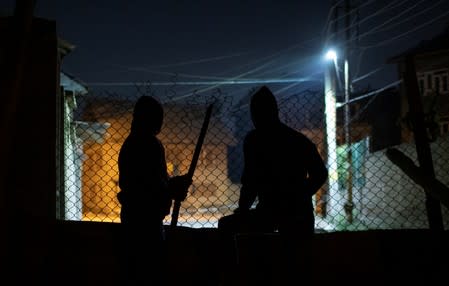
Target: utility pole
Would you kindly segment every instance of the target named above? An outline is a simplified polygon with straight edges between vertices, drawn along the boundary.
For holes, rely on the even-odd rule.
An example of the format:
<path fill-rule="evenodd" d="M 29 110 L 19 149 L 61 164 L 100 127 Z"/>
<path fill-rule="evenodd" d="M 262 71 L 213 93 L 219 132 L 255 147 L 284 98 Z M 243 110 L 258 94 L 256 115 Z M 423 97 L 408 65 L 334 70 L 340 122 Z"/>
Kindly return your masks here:
<path fill-rule="evenodd" d="M 422 98 L 419 93 L 419 89 L 416 76 L 415 60 L 413 56 L 407 56 L 405 59 L 406 67 L 404 75 L 407 99 L 409 104 L 409 112 L 413 128 L 413 133 L 420 170 L 427 178 L 433 179 L 435 178 L 435 174 L 431 150 L 426 132 L 426 127 L 424 121 Z M 432 197 L 430 194 L 426 193 L 426 200 L 425 202 L 428 219 L 429 228 L 433 231 L 439 232 L 444 231 L 444 225 L 442 217 L 441 206 L 440 201 Z"/>
<path fill-rule="evenodd" d="M 338 189 L 338 176 L 337 153 L 337 127 L 336 104 L 337 81 L 338 71 L 336 54 L 334 50 L 334 57 L 332 57 L 326 62 L 324 75 L 325 119 L 326 129 L 325 129 L 327 165 L 329 171 L 327 196 L 325 204 L 325 212 L 328 212 L 334 218 L 338 216 L 343 211 L 341 208 L 341 195 Z M 325 50 L 330 50 L 335 42 L 338 27 L 337 23 L 338 11 L 335 1 L 333 1 L 332 6 L 334 10 L 333 13 L 333 18 L 331 21 L 332 29 L 328 29 L 326 33 Z"/>
<path fill-rule="evenodd" d="M 351 26 L 351 18 L 350 14 L 351 6 L 350 0 L 345 0 L 345 21 L 346 39 L 344 57 L 344 93 L 345 97 L 344 114 L 344 123 L 345 135 L 347 167 L 347 199 L 344 206 L 345 211 L 348 222 L 351 223 L 353 222 L 353 210 L 354 206 L 353 201 L 352 158 L 351 143 L 350 116 L 350 108 L 349 103 L 351 90 L 350 77 L 349 66 L 351 31 L 350 24 Z"/>

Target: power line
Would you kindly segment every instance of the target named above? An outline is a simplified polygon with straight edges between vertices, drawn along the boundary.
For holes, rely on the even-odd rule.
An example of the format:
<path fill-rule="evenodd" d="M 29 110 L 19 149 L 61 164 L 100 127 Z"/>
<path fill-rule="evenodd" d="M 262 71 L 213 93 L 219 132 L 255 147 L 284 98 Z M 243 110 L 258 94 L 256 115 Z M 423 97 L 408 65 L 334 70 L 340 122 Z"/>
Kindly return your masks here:
<path fill-rule="evenodd" d="M 405 19 L 394 23 L 389 26 L 382 29 L 375 31 L 378 32 L 385 31 L 391 28 L 392 27 L 396 26 L 412 19 L 424 13 L 442 3 L 448 1 L 446 0 L 441 0 L 439 1 L 433 5 L 429 6 L 426 8 L 417 12 L 413 15 Z"/>
<path fill-rule="evenodd" d="M 385 64 L 381 66 L 375 69 L 374 69 L 367 73 L 361 76 L 356 78 L 351 81 L 353 83 L 355 83 L 368 77 L 378 72 L 384 68 L 385 68 Z"/>
<path fill-rule="evenodd" d="M 165 75 L 177 78 L 185 78 L 202 79 L 218 81 L 227 81 L 230 77 L 207 76 L 203 75 L 196 75 L 181 73 L 161 71 L 157 71 L 146 68 L 140 67 L 129 67 L 120 65 L 116 65 L 119 67 L 128 71 L 136 71 L 150 73 L 154 74 Z M 264 72 L 259 73 L 259 76 L 270 73 L 273 73 L 277 71 L 281 71 L 291 66 L 295 66 L 296 65 L 301 66 L 301 62 L 303 62 L 310 59 L 307 57 L 295 61 L 291 61 L 286 64 L 272 68 Z M 297 71 L 290 73 L 286 74 L 281 78 L 287 77 L 290 75 L 297 74 L 300 70 L 295 70 Z M 258 80 L 260 79 L 248 78 L 242 78 L 242 80 Z"/>
<path fill-rule="evenodd" d="M 258 71 L 276 62 L 272 59 L 284 53 L 297 48 L 302 47 L 307 43 L 319 39 L 319 37 L 314 37 L 314 38 L 303 41 L 268 56 L 259 59 L 253 62 L 252 64 L 264 61 L 271 59 L 271 60 L 262 64 L 262 65 L 250 70 L 224 80 L 210 81 L 184 82 L 168 82 L 152 83 L 152 85 L 162 85 L 166 86 L 173 85 L 212 85 L 199 90 L 193 90 L 186 94 L 173 98 L 174 101 L 178 100 L 200 93 L 215 89 L 226 84 L 245 84 L 268 83 L 281 83 L 292 82 L 317 81 L 312 79 L 305 80 L 301 79 L 284 79 L 264 80 L 266 79 L 258 80 L 251 80 L 253 79 L 246 80 L 241 78 L 247 75 Z M 94 82 L 89 85 L 104 86 L 129 86 L 134 85 L 137 83 L 125 82 L 108 83 L 106 82 Z M 183 74 L 183 76 L 196 77 L 200 76 L 195 76 Z M 249 64 L 243 65 L 248 67 Z M 158 73 L 164 73 L 163 71 Z M 290 63 L 286 65 L 292 64 Z"/>
<path fill-rule="evenodd" d="M 359 40 L 364 37 L 376 32 L 379 28 L 380 27 L 384 26 L 390 22 L 408 12 L 413 9 L 421 3 L 425 1 L 426 0 L 422 0 L 420 1 L 414 5 L 406 9 L 400 13 L 377 26 L 370 30 L 369 31 L 357 36 L 357 40 Z M 367 49 L 368 48 L 363 48 L 358 56 L 356 72 L 355 71 L 355 76 L 358 76 L 362 59 L 363 56 Z M 352 83 L 354 83 L 357 81 L 367 77 L 366 75 L 361 77 L 356 80 L 353 80 Z M 442 2 L 444 0 L 441 0 L 438 4 Z M 432 7 L 435 6 L 434 4 Z M 374 71 L 377 72 L 378 70 Z M 369 75 L 372 74 L 371 72 Z"/>
<path fill-rule="evenodd" d="M 379 46 L 386 43 L 390 42 L 417 30 L 442 18 L 449 13 L 443 13 L 429 21 L 419 26 L 418 26 L 388 40 L 384 41 L 380 43 L 368 46 L 361 46 L 362 49 L 366 49 Z M 410 0 L 404 0 L 400 3 L 391 8 L 391 4 L 400 0 L 395 0 L 395 1 L 386 6 L 380 10 L 360 21 L 360 23 L 365 22 L 367 18 L 371 18 L 374 16 L 386 11 L 385 9 L 391 9 L 400 5 L 404 2 Z M 409 18 L 399 22 L 402 23 L 411 19 L 426 12 L 440 4 L 446 0 L 441 0 L 434 4 L 430 6 L 425 9 L 418 12 Z M 371 34 L 378 32 L 379 31 L 374 31 L 379 27 L 385 26 L 382 24 L 375 27 L 369 31 L 362 34 L 358 37 L 365 37 Z M 339 46 L 346 44 L 349 41 L 347 40 L 340 42 Z M 395 26 L 398 24 L 394 23 L 389 26 Z M 342 32 L 347 29 L 339 31 L 338 33 Z M 353 42 L 353 39 L 348 40 Z M 391 22 L 388 19 L 387 22 Z M 411 9 L 406 9 L 409 10 Z M 353 26 L 349 27 L 350 28 Z"/>
<path fill-rule="evenodd" d="M 328 32 L 330 25 L 334 20 L 331 21 L 330 19 L 332 16 L 333 11 L 334 13 L 334 9 L 336 9 L 340 3 L 344 1 L 345 0 L 340 0 L 333 4 L 333 5 L 329 10 L 327 18 L 322 31 L 321 34 L 324 35 Z"/>
<path fill-rule="evenodd" d="M 229 77 L 218 77 L 214 76 L 196 75 L 181 73 L 171 72 L 159 71 L 151 70 L 146 68 L 136 67 L 132 67 L 120 66 L 120 67 L 129 71 L 137 71 L 155 74 L 171 76 L 177 78 L 185 78 L 200 79 L 215 80 L 219 81 L 221 80 L 225 81 L 229 79 Z M 251 79 L 244 79 L 247 80 L 253 80 Z"/>
<path fill-rule="evenodd" d="M 172 73 L 147 70 L 143 68 L 127 68 L 130 69 L 139 70 L 154 73 L 191 78 L 206 79 L 210 79 L 211 81 L 160 82 L 151 83 L 154 85 L 213 85 L 209 87 L 195 92 L 202 92 L 216 88 L 221 85 L 238 84 L 251 84 L 276 82 L 281 83 L 287 83 L 304 82 L 295 78 L 283 78 L 265 79 L 243 78 L 244 76 L 261 70 L 274 62 L 275 61 L 271 61 L 263 64 L 263 65 L 230 78 L 224 77 L 193 75 Z M 313 38 L 294 45 L 268 56 L 261 58 L 254 62 L 243 65 L 246 66 L 269 59 L 272 59 L 299 47 L 309 42 L 313 41 L 317 38 Z M 173 66 L 198 63 L 201 61 L 209 61 L 218 60 L 234 56 L 238 56 L 239 54 L 228 55 L 193 61 L 189 61 L 164 65 L 160 66 Z M 134 85 L 137 83 L 125 82 L 112 83 L 102 82 L 95 82 L 90 85 L 105 86 L 119 86 Z M 381 10 L 391 9 L 400 5 L 409 0 L 399 2 L 395 0 Z M 375 70 L 352 81 L 356 82 L 373 74 L 379 70 Z M 289 66 L 293 65 L 293 63 L 289 63 L 277 68 L 278 71 Z M 382 11 L 378 11 L 375 13 L 369 16 L 377 15 Z M 273 69 L 265 71 L 263 74 L 269 72 L 273 72 Z M 363 5 L 366 5 L 371 2 L 370 0 Z M 393 6 L 392 3 L 398 3 Z M 337 4 L 343 1 L 341 0 Z M 187 96 L 186 94 L 182 98 Z M 362 34 L 366 35 L 367 33 Z"/>
<path fill-rule="evenodd" d="M 356 98 L 352 99 L 345 103 L 341 103 L 336 106 L 338 108 L 356 101 L 369 97 L 371 97 L 369 101 L 364 105 L 362 109 L 358 110 L 358 112 L 350 118 L 350 120 L 345 124 L 350 124 L 360 116 L 368 107 L 381 92 L 395 86 L 399 85 L 402 81 L 402 79 L 401 79 L 397 81 L 396 81 L 376 90 L 367 93 Z"/>
<path fill-rule="evenodd" d="M 364 17 L 363 19 L 358 21 L 356 25 L 358 26 L 359 25 L 367 21 L 372 18 L 390 10 L 397 7 L 402 5 L 411 0 L 394 0 L 382 8 L 373 13 L 369 15 Z M 350 29 L 355 25 L 351 25 L 343 29 L 338 31 L 338 32 L 331 34 L 327 40 L 328 42 L 331 37 L 337 37 L 337 35 Z M 396 2 L 401 1 L 398 3 Z M 344 14 L 347 15 L 348 13 Z"/>
<path fill-rule="evenodd" d="M 373 45 L 369 46 L 361 46 L 362 51 L 360 53 L 356 71 L 357 70 L 356 74 L 358 74 L 359 69 L 361 62 L 361 58 L 368 48 L 377 47 L 381 45 L 386 44 L 409 34 L 442 18 L 449 13 L 443 13 L 433 19 L 403 33 L 389 39 Z M 413 6 L 408 8 L 399 14 L 377 26 L 372 29 L 371 30 L 360 35 L 359 38 L 365 37 L 371 34 L 378 32 L 377 29 L 384 26 L 388 23 L 397 18 L 398 16 L 410 11 L 418 5 L 425 1 L 421 0 Z M 444 0 L 441 0 L 436 3 L 423 9 L 411 16 L 406 19 L 399 22 L 400 23 L 410 20 L 410 19 L 422 14 L 437 6 L 444 2 Z M 365 78 L 379 71 L 382 67 L 357 78 L 351 82 L 356 82 Z M 390 27 L 399 24 L 397 23 L 393 23 Z M 345 41 L 339 45 L 344 45 L 347 41 Z M 397 5 L 404 3 L 402 2 Z"/>
<path fill-rule="evenodd" d="M 362 38 L 371 34 L 381 31 L 377 29 L 381 27 L 382 27 L 389 23 L 393 21 L 397 18 L 410 11 L 420 4 L 421 3 L 426 1 L 424 0 L 420 0 L 419 2 L 412 6 L 406 9 L 400 13 L 394 16 L 381 24 L 362 34 L 358 37 Z M 431 9 L 440 4 L 446 0 L 440 0 L 440 1 L 431 6 L 429 6 L 425 9 L 415 14 L 408 18 L 397 23 L 395 23 L 391 24 L 387 29 L 388 29 L 397 25 L 398 25 L 398 23 L 402 23 L 411 19 Z"/>
<path fill-rule="evenodd" d="M 337 107 L 340 107 L 368 97 L 378 94 L 378 93 L 383 91 L 394 86 L 396 86 L 402 82 L 402 79 L 400 79 L 381 88 L 375 90 L 352 99 L 346 102 L 340 103 L 337 104 Z"/>
<path fill-rule="evenodd" d="M 338 21 L 353 13 L 358 11 L 361 7 L 365 6 L 375 1 L 376 0 L 370 0 L 355 8 L 354 8 L 335 19 L 329 21 L 330 16 L 333 11 L 339 7 L 337 7 L 344 0 L 340 1 L 331 8 L 329 12 L 328 19 L 326 23 L 325 29 L 321 33 L 326 35 L 326 36 L 324 45 L 328 45 L 327 44 L 331 38 L 335 36 L 335 37 L 338 35 L 330 34 L 329 31 L 330 27 L 331 29 L 331 24 L 337 25 Z M 352 23 L 350 27 L 354 26 L 352 25 Z"/>
<path fill-rule="evenodd" d="M 382 45 L 387 44 L 395 40 L 405 36 L 430 24 L 440 19 L 449 14 L 449 10 L 444 13 L 436 17 L 431 20 L 424 23 L 408 31 L 398 35 L 394 37 L 387 40 L 385 40 L 379 43 L 368 46 L 364 46 L 363 48 L 368 48 L 377 47 Z"/>
<path fill-rule="evenodd" d="M 336 35 L 345 31 L 348 33 L 347 31 L 353 27 L 357 27 L 357 35 L 355 36 L 345 37 L 347 38 L 336 46 L 341 46 L 346 45 L 351 42 L 355 40 L 360 40 L 360 35 L 358 34 L 358 30 L 359 24 L 364 22 L 374 17 L 379 15 L 392 9 L 400 6 L 404 4 L 410 0 L 396 0 L 391 2 L 379 10 L 374 13 L 372 13 L 368 16 L 361 20 L 360 21 L 357 17 L 357 21 L 348 25 L 342 30 L 336 32 L 327 39 L 329 39 L 333 36 L 335 37 Z M 368 49 L 364 48 L 358 56 L 357 66 L 355 74 L 357 76 L 359 73 L 360 67 L 364 53 Z M 362 7 L 372 3 L 372 1 L 368 1 L 357 7 L 353 9 L 344 15 L 339 17 L 335 22 L 354 11 L 359 11 L 360 7 Z M 362 35 L 368 35 L 366 33 Z M 351 81 L 352 83 L 357 81 Z M 364 78 L 367 76 L 363 77 Z"/>
<path fill-rule="evenodd" d="M 290 46 L 282 50 L 249 63 L 240 66 L 241 68 L 261 62 L 269 60 L 271 61 L 266 62 L 259 66 L 235 76 L 226 78 L 220 77 L 203 76 L 183 74 L 165 72 L 149 70 L 142 68 L 120 67 L 130 70 L 143 71 L 174 76 L 179 76 L 191 78 L 209 79 L 216 80 L 208 82 L 213 86 L 199 90 L 194 90 L 187 94 L 175 99 L 181 99 L 193 95 L 194 92 L 203 92 L 217 88 L 222 84 L 230 84 L 238 79 L 242 79 L 241 83 L 246 82 L 251 83 L 264 82 L 264 79 L 260 80 L 256 79 L 243 79 L 241 78 L 249 74 L 254 73 L 274 63 L 273 59 L 292 50 L 302 47 L 306 44 L 319 39 L 318 36 Z M 121 86 L 134 85 L 130 82 L 109 83 L 107 82 L 92 82 L 91 85 L 102 86 L 108 86 L 121 85 Z M 174 85 L 178 84 L 195 85 L 195 83 L 188 82 L 177 82 L 179 83 L 171 82 L 169 83 L 165 82 L 161 82 L 160 85 Z M 277 69 L 279 70 L 295 63 L 289 62 L 289 63 Z M 285 81 L 289 81 L 289 79 L 279 79 L 279 82 Z M 195 82 L 202 84 L 206 84 L 206 80 L 201 82 Z M 218 59 L 222 57 L 214 57 Z M 176 65 L 175 63 L 170 65 Z M 156 86 L 156 83 L 152 84 Z"/>
<path fill-rule="evenodd" d="M 358 56 L 357 63 L 356 71 L 353 76 L 354 77 L 358 77 L 359 71 L 360 73 L 360 68 L 362 60 L 362 58 L 364 54 L 367 49 L 361 49 L 361 50 Z M 352 84 L 353 83 L 356 81 L 352 80 Z"/>
<path fill-rule="evenodd" d="M 189 65 L 196 64 L 200 64 L 208 62 L 219 61 L 230 58 L 239 57 L 249 53 L 251 52 L 242 52 L 240 53 L 239 53 L 228 55 L 214 57 L 201 59 L 188 61 L 176 63 L 160 65 L 153 65 L 148 68 L 160 68 L 173 67 Z"/>
<path fill-rule="evenodd" d="M 254 84 L 282 83 L 295 83 L 315 81 L 320 81 L 312 77 L 303 77 L 301 78 L 275 79 L 247 79 L 249 80 L 241 79 L 235 79 L 216 81 L 191 81 L 169 82 L 150 82 L 150 84 L 154 86 L 159 86 L 182 85 L 231 85 Z M 148 85 L 149 82 L 92 82 L 87 84 L 91 86 L 125 86 L 144 85 Z"/>

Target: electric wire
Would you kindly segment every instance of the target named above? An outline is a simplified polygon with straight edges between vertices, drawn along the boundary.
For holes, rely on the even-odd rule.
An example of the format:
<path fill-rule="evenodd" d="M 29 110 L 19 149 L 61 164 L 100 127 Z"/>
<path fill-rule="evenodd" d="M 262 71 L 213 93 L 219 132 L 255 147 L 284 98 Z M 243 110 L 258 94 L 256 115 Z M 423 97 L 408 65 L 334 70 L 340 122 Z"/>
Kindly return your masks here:
<path fill-rule="evenodd" d="M 358 21 L 356 25 L 358 25 L 357 26 L 371 19 L 392 9 L 402 5 L 411 0 L 395 0 L 393 1 L 392 1 L 388 4 L 375 12 L 371 13 L 371 14 L 366 16 L 361 20 Z M 350 29 L 354 27 L 355 25 L 351 25 L 343 29 L 339 30 L 335 33 L 331 33 L 326 39 L 328 43 L 329 42 L 331 38 L 336 38 L 338 34 L 345 32 Z"/>
<path fill-rule="evenodd" d="M 367 48 L 378 47 L 389 43 L 393 41 L 403 37 L 426 26 L 435 22 L 439 20 L 448 15 L 449 15 L 449 10 L 444 13 L 443 13 L 436 17 L 420 25 L 416 26 L 416 27 L 405 32 L 395 36 L 391 38 L 375 44 L 367 46 L 362 47 L 364 48 Z"/>
<path fill-rule="evenodd" d="M 227 78 L 225 77 L 200 76 L 196 75 L 178 74 L 178 76 L 194 78 L 209 79 L 213 81 L 179 82 L 177 84 L 194 85 L 204 85 L 211 84 L 212 86 L 201 89 L 200 90 L 196 89 L 195 93 L 208 91 L 218 87 L 218 86 L 228 84 L 242 84 L 271 83 L 276 81 L 282 83 L 289 83 L 294 84 L 294 81 L 301 82 L 305 79 L 304 78 L 284 79 L 267 79 L 243 78 L 243 76 L 260 71 L 265 67 L 270 65 L 266 61 L 263 65 L 235 76 Z M 315 40 L 315 38 L 313 38 L 282 50 L 278 52 L 262 58 L 255 62 L 258 62 L 273 58 L 300 46 L 308 42 Z M 232 57 L 232 55 L 228 56 L 216 57 L 194 61 L 189 61 L 164 65 L 167 66 L 173 66 L 199 63 L 202 61 L 211 60 L 219 60 L 225 57 Z M 370 17 L 377 15 L 383 11 L 399 6 L 408 1 L 409 0 L 404 0 L 398 3 L 399 0 L 396 0 L 375 13 L 371 14 Z M 379 68 L 352 81 L 356 82 L 371 75 L 379 71 Z M 126 81 L 121 83 L 94 83 L 92 84 L 109 85 L 113 85 L 117 84 L 122 85 L 127 85 Z M 169 75 L 174 73 L 151 71 L 146 70 L 150 72 Z M 160 82 L 153 84 L 157 85 L 169 85 L 169 83 Z M 175 99 L 173 100 L 184 98 L 189 94 L 172 98 Z M 365 36 L 369 33 L 367 32 L 361 35 Z M 266 70 L 265 73 L 273 71 L 272 70 Z M 277 70 L 282 70 L 282 67 L 278 67 Z M 286 66 L 292 65 L 292 63 L 284 65 Z M 366 6 L 369 1 L 368 0 L 365 4 Z M 394 37 L 393 40 L 397 38 L 398 37 Z M 365 49 L 369 47 L 362 47 Z M 384 24 L 379 26 L 385 26 Z M 372 32 L 375 32 L 373 28 Z M 442 17 L 441 15 L 438 19 Z M 416 28 L 412 30 L 413 32 Z M 337 2 L 341 3 L 342 1 Z M 393 5 L 394 3 L 398 4 Z"/>

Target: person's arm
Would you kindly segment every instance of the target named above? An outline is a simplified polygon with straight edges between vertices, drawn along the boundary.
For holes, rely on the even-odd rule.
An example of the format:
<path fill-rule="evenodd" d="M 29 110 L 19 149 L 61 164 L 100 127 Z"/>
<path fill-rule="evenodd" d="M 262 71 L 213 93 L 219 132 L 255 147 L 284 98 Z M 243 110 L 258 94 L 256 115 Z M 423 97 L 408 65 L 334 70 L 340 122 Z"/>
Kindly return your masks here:
<path fill-rule="evenodd" d="M 245 138 L 243 150 L 244 156 L 244 169 L 242 174 L 241 179 L 242 186 L 240 190 L 240 194 L 238 204 L 238 208 L 234 211 L 235 213 L 248 211 L 251 207 L 255 200 L 257 196 L 257 188 L 254 187 L 254 180 L 256 180 L 256 174 L 254 174 L 255 169 L 254 166 L 254 156 L 252 153 L 251 143 L 251 139 Z"/>
<path fill-rule="evenodd" d="M 170 195 L 171 199 L 173 199 L 177 201 L 184 201 L 187 195 L 188 191 L 189 188 L 193 181 L 192 180 L 186 173 L 185 175 L 181 175 L 172 177 L 168 180 L 168 188 Z"/>
<path fill-rule="evenodd" d="M 328 170 L 324 162 L 315 145 L 310 141 L 310 149 L 307 153 L 308 155 L 308 177 L 305 183 L 305 187 L 308 192 L 310 196 L 313 196 L 321 187 L 326 181 L 328 177 Z"/>
<path fill-rule="evenodd" d="M 257 194 L 255 190 L 255 188 L 251 188 L 250 186 L 244 184 L 243 183 L 240 191 L 240 195 L 238 203 L 238 208 L 233 212 L 236 213 L 243 213 L 249 211 L 257 196 Z"/>

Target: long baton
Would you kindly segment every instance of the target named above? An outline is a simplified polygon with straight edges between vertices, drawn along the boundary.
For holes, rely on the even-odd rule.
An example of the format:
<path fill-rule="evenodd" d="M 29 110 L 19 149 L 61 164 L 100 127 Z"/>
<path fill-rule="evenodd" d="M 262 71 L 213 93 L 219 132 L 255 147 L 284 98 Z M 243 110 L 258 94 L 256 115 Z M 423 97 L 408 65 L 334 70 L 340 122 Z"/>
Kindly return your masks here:
<path fill-rule="evenodd" d="M 194 152 L 193 156 L 187 175 L 191 179 L 192 179 L 199 157 L 203 143 L 207 130 L 211 115 L 212 111 L 213 103 L 208 106 L 206 113 L 198 139 Z M 171 220 L 171 227 L 177 226 L 178 219 L 180 207 L 181 205 L 181 201 L 175 200 L 172 213 Z"/>

